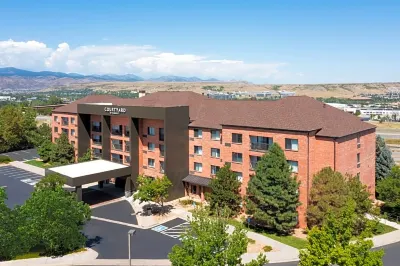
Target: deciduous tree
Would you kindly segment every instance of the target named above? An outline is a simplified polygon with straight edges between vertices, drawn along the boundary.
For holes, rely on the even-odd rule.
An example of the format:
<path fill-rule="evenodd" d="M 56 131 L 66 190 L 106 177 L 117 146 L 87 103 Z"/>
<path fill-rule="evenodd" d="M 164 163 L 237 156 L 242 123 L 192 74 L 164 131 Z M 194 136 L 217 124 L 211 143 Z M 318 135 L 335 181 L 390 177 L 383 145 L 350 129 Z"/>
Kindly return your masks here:
<path fill-rule="evenodd" d="M 49 140 L 45 140 L 39 147 L 37 150 L 39 156 L 41 160 L 45 163 L 49 162 L 51 159 L 52 152 L 54 148 L 55 144 L 53 143 Z"/>
<path fill-rule="evenodd" d="M 376 138 L 376 180 L 380 180 L 383 179 L 390 173 L 391 169 L 394 165 L 394 160 L 393 160 L 391 152 L 387 146 L 384 140 L 379 134 Z"/>
<path fill-rule="evenodd" d="M 51 127 L 48 125 L 44 123 L 39 126 L 34 133 L 32 138 L 32 142 L 35 147 L 40 147 L 43 143 L 47 141 L 51 141 Z"/>
<path fill-rule="evenodd" d="M 296 208 L 300 205 L 298 192 L 299 184 L 295 175 L 292 174 L 290 166 L 287 162 L 283 151 L 278 144 L 274 143 L 269 150 L 267 154 L 263 156 L 257 164 L 255 174 L 250 180 L 247 190 L 247 199 L 246 204 L 248 215 L 249 213 L 258 226 L 277 231 L 278 233 L 287 234 L 291 232 L 297 224 L 298 213 Z"/>
<path fill-rule="evenodd" d="M 92 158 L 92 153 L 91 149 L 88 149 L 83 156 L 82 156 L 78 158 L 78 162 L 86 162 L 91 160 Z"/>
<path fill-rule="evenodd" d="M 384 179 L 379 180 L 376 188 L 379 196 L 380 201 L 381 200 L 385 202 L 381 210 L 386 213 L 390 218 L 397 219 L 400 215 L 400 167 L 394 166 L 390 174 Z"/>
<path fill-rule="evenodd" d="M 207 212 L 203 210 L 197 210 L 190 221 L 190 225 L 187 232 L 182 235 L 182 243 L 173 247 L 171 252 L 168 256 L 173 266 L 192 266 L 225 265 L 229 266 L 244 265 L 241 261 L 241 255 L 247 251 L 248 239 L 246 235 L 246 231 L 242 228 L 235 228 L 232 234 L 228 234 L 226 220 L 219 217 L 209 217 Z M 260 255 L 257 259 L 245 265 L 260 266 L 268 262 L 265 257 Z"/>
<path fill-rule="evenodd" d="M 74 147 L 69 143 L 68 136 L 64 133 L 62 133 L 60 137 L 56 141 L 55 146 L 53 146 L 52 151 L 50 155 L 50 161 L 53 162 L 61 164 L 66 164 L 73 163 L 75 159 L 75 154 Z"/>
<path fill-rule="evenodd" d="M 354 200 L 349 200 L 344 207 L 337 213 L 328 213 L 327 218 L 321 227 L 317 226 L 313 227 L 308 234 L 308 244 L 306 250 L 300 250 L 300 266 L 327 266 L 332 265 L 351 266 L 355 265 L 378 266 L 383 265 L 382 259 L 383 255 L 383 250 L 375 251 L 371 251 L 373 244 L 371 240 L 365 240 L 366 237 L 372 237 L 371 228 L 367 228 L 354 239 L 353 232 L 353 226 L 357 219 L 356 206 Z"/>
<path fill-rule="evenodd" d="M 211 180 L 210 184 L 211 192 L 207 196 L 212 210 L 218 207 L 223 208 L 227 208 L 230 210 L 230 214 L 233 215 L 237 214 L 240 210 L 242 199 L 239 192 L 241 184 L 238 180 L 237 175 L 231 170 L 229 165 L 227 164 L 219 170 L 216 174 L 215 178 Z"/>
<path fill-rule="evenodd" d="M 143 176 L 139 176 L 137 181 L 138 185 L 138 191 L 134 195 L 134 199 L 138 199 L 142 202 L 146 202 L 151 201 L 158 203 L 161 207 L 161 211 L 163 211 L 164 203 L 168 197 L 168 193 L 169 189 L 172 185 L 171 181 L 165 176 L 158 178 L 154 178 Z"/>

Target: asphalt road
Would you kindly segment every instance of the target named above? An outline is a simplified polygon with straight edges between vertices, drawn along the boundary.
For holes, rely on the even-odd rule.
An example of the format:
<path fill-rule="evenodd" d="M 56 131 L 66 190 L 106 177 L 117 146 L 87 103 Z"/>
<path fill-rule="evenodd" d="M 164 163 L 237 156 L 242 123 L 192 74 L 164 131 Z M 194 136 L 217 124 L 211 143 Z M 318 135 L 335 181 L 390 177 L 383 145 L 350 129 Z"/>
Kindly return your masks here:
<path fill-rule="evenodd" d="M 39 157 L 37 153 L 36 149 L 29 149 L 27 150 L 23 150 L 11 152 L 6 153 L 2 153 L 2 155 L 6 155 L 13 159 L 15 161 L 22 161 L 31 160 L 35 159 Z"/>

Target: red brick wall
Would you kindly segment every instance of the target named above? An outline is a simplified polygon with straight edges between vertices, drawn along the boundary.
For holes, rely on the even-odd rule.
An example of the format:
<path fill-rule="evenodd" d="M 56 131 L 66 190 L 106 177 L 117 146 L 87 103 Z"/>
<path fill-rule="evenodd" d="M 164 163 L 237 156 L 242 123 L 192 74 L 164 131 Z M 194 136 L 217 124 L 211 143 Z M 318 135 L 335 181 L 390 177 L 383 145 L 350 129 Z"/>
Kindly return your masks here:
<path fill-rule="evenodd" d="M 61 133 L 62 133 L 62 129 L 68 129 L 68 136 L 70 143 L 74 145 L 75 151 L 75 156 L 77 156 L 78 142 L 78 134 L 77 127 L 78 119 L 76 114 L 52 113 L 52 121 L 51 125 L 52 129 L 52 141 L 55 142 L 55 139 L 60 137 Z M 62 117 L 67 118 L 68 118 L 68 125 L 63 125 L 62 122 Z M 71 130 L 75 130 L 75 136 L 71 136 Z M 74 123 L 71 123 L 71 118 L 75 119 Z M 55 121 L 55 117 L 58 117 L 58 122 Z M 55 132 L 55 128 L 58 128 L 58 132 Z"/>

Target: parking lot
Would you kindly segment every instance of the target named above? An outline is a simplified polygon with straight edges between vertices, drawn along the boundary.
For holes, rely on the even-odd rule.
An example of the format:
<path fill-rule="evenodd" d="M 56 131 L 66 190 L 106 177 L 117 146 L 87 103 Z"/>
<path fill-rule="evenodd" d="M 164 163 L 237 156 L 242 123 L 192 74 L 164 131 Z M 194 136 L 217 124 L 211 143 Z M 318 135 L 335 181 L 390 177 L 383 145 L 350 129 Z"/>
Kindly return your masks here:
<path fill-rule="evenodd" d="M 36 159 L 39 157 L 36 149 L 28 149 L 26 150 L 22 150 L 5 153 L 2 153 L 2 155 L 4 155 L 8 156 L 14 160 L 15 161 L 24 161 Z"/>

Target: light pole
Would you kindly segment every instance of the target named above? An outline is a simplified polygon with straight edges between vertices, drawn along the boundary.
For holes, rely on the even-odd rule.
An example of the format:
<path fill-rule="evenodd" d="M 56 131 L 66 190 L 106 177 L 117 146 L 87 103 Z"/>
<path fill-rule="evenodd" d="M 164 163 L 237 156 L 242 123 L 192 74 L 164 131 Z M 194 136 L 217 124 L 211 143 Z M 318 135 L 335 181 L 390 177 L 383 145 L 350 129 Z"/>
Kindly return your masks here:
<path fill-rule="evenodd" d="M 132 229 L 128 231 L 128 247 L 129 251 L 128 249 L 129 255 L 129 266 L 131 266 L 131 237 L 135 234 L 136 230 Z"/>

